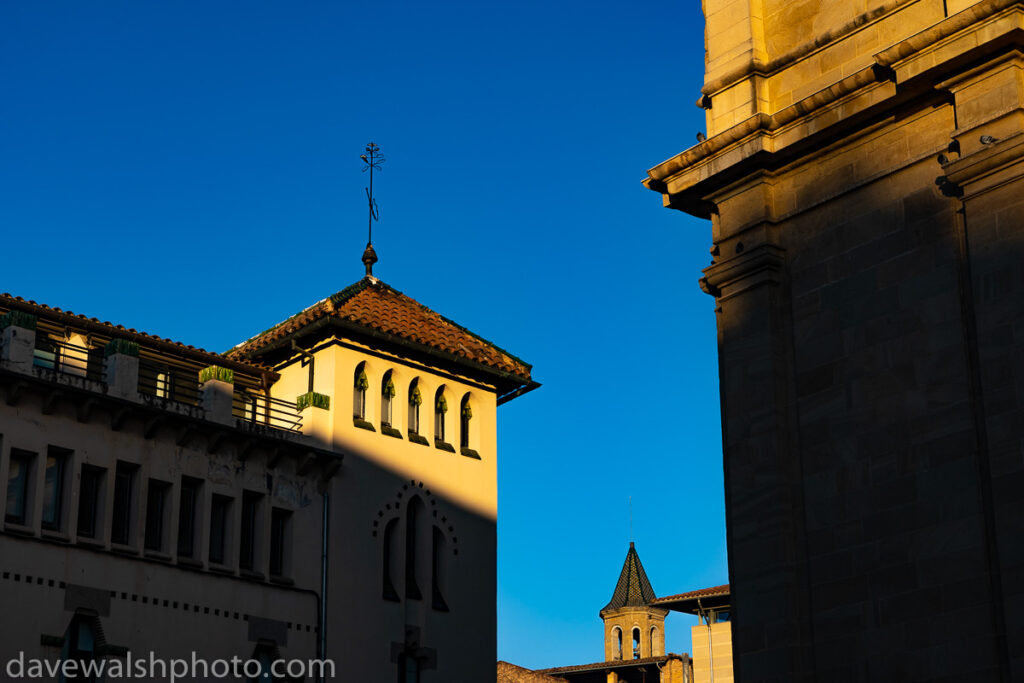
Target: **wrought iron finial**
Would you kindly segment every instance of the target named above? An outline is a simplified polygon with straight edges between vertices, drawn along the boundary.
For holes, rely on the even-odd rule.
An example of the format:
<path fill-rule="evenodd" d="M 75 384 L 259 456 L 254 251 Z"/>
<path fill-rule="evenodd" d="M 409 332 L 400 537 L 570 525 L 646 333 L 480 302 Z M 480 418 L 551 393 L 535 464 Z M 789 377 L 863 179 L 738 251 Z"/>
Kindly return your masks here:
<path fill-rule="evenodd" d="M 372 266 L 378 260 L 372 245 L 372 226 L 374 221 L 379 221 L 379 213 L 376 201 L 373 195 L 373 176 L 374 170 L 382 170 L 381 166 L 386 160 L 380 152 L 380 147 L 371 141 L 365 146 L 365 152 L 360 158 L 364 163 L 363 172 L 369 171 L 369 186 L 365 188 L 368 204 L 368 241 L 362 260 L 366 268 L 366 275 L 372 277 Z"/>

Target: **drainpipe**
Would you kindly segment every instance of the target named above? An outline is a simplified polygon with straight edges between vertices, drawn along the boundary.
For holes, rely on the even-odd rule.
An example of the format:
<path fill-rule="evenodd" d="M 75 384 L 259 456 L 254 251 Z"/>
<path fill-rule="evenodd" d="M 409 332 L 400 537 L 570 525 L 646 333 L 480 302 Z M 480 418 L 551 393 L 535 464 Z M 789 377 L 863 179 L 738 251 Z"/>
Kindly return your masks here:
<path fill-rule="evenodd" d="M 714 669 L 712 643 L 712 635 L 710 619 L 710 612 L 705 612 L 703 609 L 699 598 L 697 599 L 699 612 L 705 619 L 708 632 L 708 644 L 709 666 L 710 683 L 714 683 Z"/>
<path fill-rule="evenodd" d="M 322 494 L 322 508 L 323 512 L 322 527 L 321 588 L 320 602 L 318 656 L 321 660 L 326 659 L 326 633 L 327 591 L 328 561 L 329 519 L 329 510 L 330 500 L 329 495 L 325 490 Z M 321 675 L 318 683 L 324 683 L 323 667 L 321 665 Z"/>

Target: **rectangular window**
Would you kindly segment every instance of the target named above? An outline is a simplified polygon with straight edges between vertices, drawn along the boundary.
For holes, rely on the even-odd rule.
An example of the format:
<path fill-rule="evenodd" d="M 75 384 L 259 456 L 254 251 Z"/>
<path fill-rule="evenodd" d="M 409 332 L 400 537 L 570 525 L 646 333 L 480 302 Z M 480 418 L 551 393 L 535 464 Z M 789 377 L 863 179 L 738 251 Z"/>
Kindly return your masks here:
<path fill-rule="evenodd" d="M 42 528 L 50 530 L 57 530 L 61 529 L 64 503 L 65 483 L 65 473 L 67 464 L 70 460 L 70 451 L 50 446 L 48 449 L 44 475 L 43 503 L 42 516 Z"/>
<path fill-rule="evenodd" d="M 287 567 L 287 552 L 289 543 L 291 511 L 273 507 L 271 516 L 270 563 L 270 574 L 276 576 L 285 576 Z"/>
<path fill-rule="evenodd" d="M 256 567 L 257 543 L 259 528 L 259 509 L 262 496 L 254 492 L 246 491 L 243 495 L 240 548 L 240 554 L 239 561 L 241 569 L 252 571 Z"/>
<path fill-rule="evenodd" d="M 170 490 L 170 484 L 159 480 L 150 479 L 148 483 L 148 491 L 146 505 L 146 513 L 144 545 L 147 550 L 163 551 L 165 547 L 165 535 L 167 502 Z"/>
<path fill-rule="evenodd" d="M 181 494 L 179 506 L 179 515 L 177 552 L 180 557 L 190 558 L 194 556 L 195 550 L 196 521 L 201 481 L 188 477 L 182 477 L 181 488 Z"/>
<path fill-rule="evenodd" d="M 132 518 L 134 491 L 134 485 L 137 467 L 128 463 L 118 462 L 116 466 L 114 485 L 113 516 L 111 539 L 113 543 L 125 545 L 131 544 Z"/>
<path fill-rule="evenodd" d="M 10 452 L 5 518 L 7 522 L 23 525 L 27 524 L 28 496 L 30 488 L 31 470 L 35 453 L 12 448 Z"/>
<path fill-rule="evenodd" d="M 102 492 L 106 469 L 87 465 L 83 465 L 81 471 L 81 480 L 79 494 L 77 533 L 79 537 L 95 538 L 99 535 Z"/>
<path fill-rule="evenodd" d="M 56 369 L 59 356 L 59 350 L 55 342 L 44 334 L 37 332 L 36 342 L 33 359 L 33 365 L 47 369 Z"/>
<path fill-rule="evenodd" d="M 225 553 L 232 498 L 215 494 L 212 498 L 209 547 L 209 559 L 210 563 L 225 564 Z"/>

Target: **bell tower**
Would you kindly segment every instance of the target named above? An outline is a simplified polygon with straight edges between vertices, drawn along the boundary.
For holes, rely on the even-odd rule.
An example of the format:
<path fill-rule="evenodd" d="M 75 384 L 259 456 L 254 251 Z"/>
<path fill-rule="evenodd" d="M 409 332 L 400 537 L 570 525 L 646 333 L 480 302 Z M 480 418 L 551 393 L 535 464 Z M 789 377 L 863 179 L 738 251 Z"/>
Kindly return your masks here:
<path fill-rule="evenodd" d="M 605 661 L 636 659 L 665 655 L 664 621 L 668 611 L 649 605 L 656 597 L 636 550 L 635 543 L 631 542 L 611 600 L 599 613 L 604 623 L 605 647 Z"/>

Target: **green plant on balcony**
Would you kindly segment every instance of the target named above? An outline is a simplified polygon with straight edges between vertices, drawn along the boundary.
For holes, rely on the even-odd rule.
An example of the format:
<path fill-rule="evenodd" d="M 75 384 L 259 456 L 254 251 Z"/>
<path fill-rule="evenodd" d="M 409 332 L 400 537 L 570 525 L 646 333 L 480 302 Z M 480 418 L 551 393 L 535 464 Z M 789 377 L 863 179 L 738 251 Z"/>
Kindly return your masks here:
<path fill-rule="evenodd" d="M 233 370 L 214 365 L 201 369 L 199 373 L 199 383 L 204 384 L 209 381 L 214 380 L 230 384 L 233 384 L 234 374 Z"/>
<path fill-rule="evenodd" d="M 139 357 L 139 344 L 125 339 L 115 338 L 106 344 L 104 348 L 104 357 L 108 357 L 119 354 L 134 357 Z"/>
<path fill-rule="evenodd" d="M 296 409 L 300 412 L 309 407 L 320 408 L 318 409 L 329 410 L 330 404 L 330 398 L 329 396 L 311 391 L 297 397 L 296 402 Z"/>
<path fill-rule="evenodd" d="M 26 329 L 32 330 L 36 329 L 36 324 L 37 320 L 36 316 L 23 311 L 11 310 L 0 317 L 0 329 L 5 329 L 10 326 L 14 326 Z"/>

